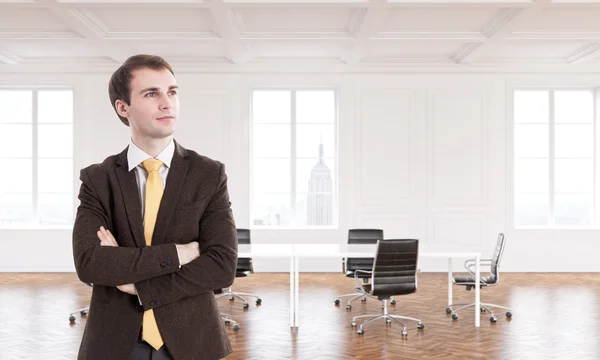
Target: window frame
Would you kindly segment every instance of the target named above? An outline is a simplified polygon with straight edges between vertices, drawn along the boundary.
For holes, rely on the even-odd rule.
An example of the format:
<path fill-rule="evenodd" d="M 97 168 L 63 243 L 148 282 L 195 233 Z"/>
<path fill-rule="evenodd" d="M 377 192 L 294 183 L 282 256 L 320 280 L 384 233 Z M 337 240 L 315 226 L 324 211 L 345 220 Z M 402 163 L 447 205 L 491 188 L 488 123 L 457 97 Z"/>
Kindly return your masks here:
<path fill-rule="evenodd" d="M 339 86 L 316 85 L 304 86 L 275 86 L 255 85 L 249 87 L 248 99 L 249 139 L 248 161 L 249 165 L 249 207 L 248 211 L 249 221 L 249 228 L 255 230 L 337 230 L 339 226 L 339 106 L 339 98 L 340 90 Z M 296 205 L 298 192 L 297 179 L 297 160 L 307 159 L 303 157 L 298 158 L 296 154 L 297 133 L 296 128 L 296 91 L 334 91 L 334 123 L 324 123 L 333 126 L 333 156 L 325 157 L 334 159 L 334 165 L 330 167 L 333 178 L 332 205 L 333 209 L 331 225 L 254 225 L 254 152 L 254 136 L 253 99 L 255 91 L 266 91 L 289 91 L 291 96 L 290 105 L 290 170 L 290 181 L 289 192 L 271 192 L 267 194 L 289 195 L 292 212 L 296 213 Z M 276 159 L 284 159 L 280 157 L 259 157 L 263 160 Z M 300 124 L 325 125 L 322 123 L 304 123 Z M 265 125 L 278 123 L 259 123 Z"/>
<path fill-rule="evenodd" d="M 71 194 L 71 221 L 64 223 L 45 223 L 40 220 L 39 162 L 40 159 L 57 160 L 61 159 L 66 160 L 71 160 L 72 169 L 74 169 L 75 155 L 74 131 L 75 129 L 75 90 L 74 86 L 68 85 L 40 85 L 36 86 L 32 85 L 0 85 L 0 90 L 5 91 L 31 91 L 32 111 L 31 125 L 32 153 L 31 158 L 19 156 L 2 156 L 0 153 L 0 159 L 8 160 L 19 159 L 31 159 L 32 163 L 32 186 L 31 190 L 32 198 L 32 213 L 31 221 L 25 222 L 11 222 L 0 220 L 0 230 L 8 229 L 24 230 L 31 229 L 71 229 L 74 223 L 76 207 L 74 201 L 75 191 L 73 185 L 70 192 L 45 192 L 42 194 Z M 44 157 L 39 154 L 39 91 L 70 91 L 73 98 L 72 115 L 72 121 L 69 123 L 64 122 L 60 123 L 51 122 L 53 123 L 44 122 L 43 125 L 70 125 L 72 129 L 71 141 L 73 146 L 71 156 L 67 157 Z M 1 125 L 6 125 L 23 124 L 24 123 L 2 122 Z M 11 194 L 20 194 L 18 193 L 11 192 Z"/>
<path fill-rule="evenodd" d="M 588 85 L 577 85 L 573 86 L 515 86 L 508 92 L 509 97 L 510 125 L 507 129 L 510 133 L 509 137 L 512 141 L 510 145 L 509 150 L 512 166 L 508 179 L 512 190 L 510 203 L 512 228 L 516 230 L 587 230 L 600 229 L 600 214 L 598 204 L 600 204 L 599 180 L 598 171 L 600 171 L 600 147 L 598 143 L 600 138 L 598 122 L 600 113 L 600 87 Z M 592 191 L 591 220 L 588 225 L 557 225 L 555 221 L 555 209 L 556 187 L 555 164 L 556 160 L 555 151 L 555 129 L 556 125 L 555 116 L 555 95 L 556 91 L 588 91 L 592 92 L 593 102 L 592 127 L 593 131 L 592 152 Z M 548 144 L 548 211 L 547 218 L 549 222 L 545 225 L 517 225 L 516 206 L 518 193 L 515 187 L 517 177 L 515 164 L 517 159 L 539 159 L 539 157 L 517 157 L 515 153 L 515 125 L 532 123 L 515 123 L 515 94 L 519 91 L 547 91 L 549 95 Z M 587 157 L 562 157 L 566 159 L 590 159 Z M 576 192 L 559 192 L 559 194 L 579 194 Z M 575 125 L 584 123 L 566 123 Z M 534 194 L 525 192 L 524 194 Z"/>

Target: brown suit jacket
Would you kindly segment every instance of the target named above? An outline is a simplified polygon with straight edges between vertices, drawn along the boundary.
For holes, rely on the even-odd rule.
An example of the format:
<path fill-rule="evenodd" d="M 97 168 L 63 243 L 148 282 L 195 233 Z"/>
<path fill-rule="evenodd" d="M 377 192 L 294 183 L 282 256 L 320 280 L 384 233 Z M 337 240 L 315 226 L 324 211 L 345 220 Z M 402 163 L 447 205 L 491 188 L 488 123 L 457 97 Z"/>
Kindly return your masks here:
<path fill-rule="evenodd" d="M 156 223 L 151 247 L 145 245 L 143 230 L 142 212 L 134 170 L 128 171 L 127 150 L 81 170 L 80 204 L 78 208 L 73 233 L 73 254 L 77 275 L 81 281 L 93 284 L 90 308 L 79 352 L 78 359 L 93 360 L 126 360 L 132 351 L 141 327 L 144 310 L 153 309 L 164 342 L 175 360 L 221 359 L 233 352 L 214 298 L 213 290 L 230 286 L 234 282 L 237 259 L 237 235 L 227 188 L 227 179 L 223 164 L 186 149 L 176 142 L 175 149 Z M 175 244 L 185 244 L 194 241 L 199 241 L 201 256 L 180 268 Z M 100 246 L 96 232 L 101 226 L 110 229 L 120 247 Z M 134 283 L 142 305 L 136 296 L 122 292 L 115 286 Z"/>

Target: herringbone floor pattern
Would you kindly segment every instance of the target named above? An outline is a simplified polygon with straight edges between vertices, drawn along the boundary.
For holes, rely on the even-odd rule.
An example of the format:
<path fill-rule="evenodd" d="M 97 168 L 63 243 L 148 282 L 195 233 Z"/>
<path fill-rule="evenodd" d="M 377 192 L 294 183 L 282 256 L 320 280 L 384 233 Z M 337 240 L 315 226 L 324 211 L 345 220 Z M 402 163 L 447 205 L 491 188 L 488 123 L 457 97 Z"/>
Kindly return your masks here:
<path fill-rule="evenodd" d="M 381 307 L 375 299 L 369 299 L 366 304 L 356 300 L 351 311 L 346 311 L 345 306 L 336 307 L 333 302 L 337 294 L 351 293 L 354 282 L 340 274 L 301 274 L 300 315 L 300 330 L 292 332 L 289 327 L 289 274 L 262 273 L 235 280 L 234 291 L 259 293 L 264 303 L 258 307 L 252 302 L 248 310 L 243 310 L 241 301 L 230 302 L 225 297 L 219 301 L 223 312 L 230 313 L 240 326 L 238 333 L 227 328 L 235 352 L 228 359 L 234 360 L 283 359 L 340 359 L 513 359 L 517 360 L 566 359 L 600 359 L 600 274 L 525 274 L 503 273 L 500 286 L 482 290 L 482 301 L 513 307 L 513 319 L 507 320 L 502 312 L 496 313 L 497 323 L 490 323 L 488 314 L 481 314 L 481 328 L 473 327 L 473 309 L 463 310 L 459 320 L 454 321 L 445 313 L 447 294 L 447 275 L 442 273 L 419 273 L 419 292 L 397 298 L 398 304 L 390 308 L 390 313 L 419 318 L 425 323 L 425 330 L 419 331 L 413 322 L 407 322 L 408 336 L 404 339 L 397 324 L 388 325 L 382 320 L 365 327 L 365 336 L 359 336 L 350 324 L 352 316 L 381 312 Z M 69 313 L 87 305 L 91 289 L 78 281 L 76 274 L 0 274 L 0 360 L 33 359 L 40 360 L 75 359 L 86 320 L 78 315 L 76 324 L 69 325 Z M 454 302 L 471 302 L 475 293 L 454 287 Z"/>

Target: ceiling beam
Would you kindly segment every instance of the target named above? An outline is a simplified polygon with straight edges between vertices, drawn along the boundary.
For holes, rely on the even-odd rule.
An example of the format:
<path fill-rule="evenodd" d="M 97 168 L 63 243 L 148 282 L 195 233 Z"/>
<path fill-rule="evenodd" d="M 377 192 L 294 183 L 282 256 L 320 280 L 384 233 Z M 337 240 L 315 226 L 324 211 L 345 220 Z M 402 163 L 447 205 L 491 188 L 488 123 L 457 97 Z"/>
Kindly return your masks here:
<path fill-rule="evenodd" d="M 235 23 L 235 18 L 230 5 L 221 0 L 210 0 L 208 3 L 209 10 L 213 19 L 213 27 L 215 32 L 219 34 L 223 42 L 226 52 L 228 60 L 236 64 L 244 64 L 249 60 L 250 56 L 240 41 L 239 32 Z"/>
<path fill-rule="evenodd" d="M 565 58 L 565 61 L 570 64 L 579 64 L 593 59 L 600 54 L 600 42 L 595 42 L 586 45 Z"/>
<path fill-rule="evenodd" d="M 128 50 L 110 43 L 97 29 L 102 28 L 103 24 L 92 23 L 87 17 L 83 17 L 78 11 L 72 9 L 63 3 L 56 0 L 37 0 L 56 16 L 62 20 L 77 33 L 101 49 L 104 54 L 118 63 L 122 63 L 132 54 Z"/>
<path fill-rule="evenodd" d="M 16 65 L 22 62 L 24 60 L 15 54 L 6 50 L 0 48 L 0 63 L 3 63 L 12 65 Z"/>
<path fill-rule="evenodd" d="M 385 22 L 391 10 L 391 6 L 385 6 L 385 0 L 371 0 L 370 5 L 366 10 L 362 21 L 358 30 L 355 35 L 355 40 L 353 45 L 346 55 L 341 58 L 346 64 L 357 64 L 364 56 L 368 48 L 370 38 L 381 31 L 385 27 Z"/>
<path fill-rule="evenodd" d="M 533 4 L 528 7 L 522 8 L 517 8 L 503 9 L 483 27 L 482 32 L 487 38 L 481 43 L 470 46 L 468 52 L 463 51 L 459 51 L 453 60 L 457 63 L 462 64 L 466 64 L 471 62 L 481 55 L 483 51 L 501 40 L 520 26 L 531 20 L 549 6 L 551 0 L 536 0 Z"/>

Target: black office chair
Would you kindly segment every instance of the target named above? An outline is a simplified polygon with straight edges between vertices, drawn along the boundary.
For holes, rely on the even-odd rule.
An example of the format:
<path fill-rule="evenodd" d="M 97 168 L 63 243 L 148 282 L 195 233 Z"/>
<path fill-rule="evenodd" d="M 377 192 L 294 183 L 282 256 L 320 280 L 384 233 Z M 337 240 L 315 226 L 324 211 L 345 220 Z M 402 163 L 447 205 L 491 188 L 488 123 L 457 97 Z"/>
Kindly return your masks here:
<path fill-rule="evenodd" d="M 244 297 L 255 297 L 256 299 L 255 303 L 259 306 L 262 302 L 262 299 L 257 295 L 245 293 L 233 292 L 231 286 L 223 289 L 222 293 L 215 298 L 219 299 L 228 295 L 231 302 L 236 298 L 243 300 L 243 308 L 248 310 L 249 305 Z M 252 262 L 252 258 L 238 258 L 235 278 L 245 277 L 254 272 Z M 237 229 L 238 244 L 242 244 L 247 245 L 251 244 L 250 229 Z"/>
<path fill-rule="evenodd" d="M 498 285 L 500 280 L 500 263 L 504 250 L 506 241 L 504 233 L 499 233 L 493 255 L 491 259 L 480 259 L 480 266 L 490 266 L 490 271 L 488 276 L 481 276 L 479 284 L 480 288 L 486 287 L 490 287 Z M 465 262 L 465 267 L 469 275 L 457 276 L 453 276 L 453 283 L 460 286 L 465 286 L 468 292 L 476 286 L 475 277 L 475 259 L 470 259 Z M 512 318 L 512 313 L 509 307 L 480 302 L 480 310 L 482 313 L 487 311 L 491 314 L 490 321 L 494 324 L 497 320 L 490 308 L 493 307 L 508 310 L 505 314 L 507 318 Z M 452 314 L 452 319 L 457 321 L 458 317 L 457 311 L 476 305 L 474 302 L 473 303 L 451 304 L 446 310 L 446 314 Z M 462 306 L 456 309 L 452 308 L 457 306 Z"/>
<path fill-rule="evenodd" d="M 394 295 L 408 295 L 416 292 L 417 288 L 417 268 L 419 243 L 418 239 L 391 239 L 377 242 L 377 250 L 372 271 L 358 270 L 356 272 L 371 276 L 371 284 L 364 284 L 363 289 L 369 294 L 376 297 L 383 302 L 384 308 L 383 313 L 357 316 L 352 318 L 352 328 L 357 326 L 356 320 L 369 317 L 372 318 L 361 324 L 357 332 L 360 335 L 364 335 L 364 326 L 378 319 L 382 318 L 386 318 L 386 324 L 390 324 L 393 321 L 402 326 L 402 336 L 407 336 L 406 326 L 398 320 L 402 319 L 416 321 L 418 329 L 423 329 L 424 325 L 421 320 L 414 318 L 389 314 L 388 311 L 387 301 Z"/>
<path fill-rule="evenodd" d="M 74 324 L 76 321 L 75 315 L 79 313 L 81 316 L 82 317 L 87 315 L 89 311 L 89 305 L 88 307 L 81 309 L 78 310 L 74 312 L 70 313 L 69 320 L 71 324 Z M 91 283 L 86 282 L 84 283 L 90 287 L 93 287 L 93 284 Z"/>
<path fill-rule="evenodd" d="M 366 303 L 366 298 L 370 295 L 364 291 L 363 285 L 368 283 L 370 276 L 359 272 L 358 278 L 356 276 L 356 270 L 372 270 L 373 266 L 373 258 L 348 258 L 346 259 L 342 259 L 342 270 L 346 277 L 355 278 L 357 282 L 354 293 L 347 294 L 338 296 L 334 301 L 336 306 L 340 304 L 340 298 L 347 297 L 353 297 L 347 302 L 346 309 L 350 310 L 352 306 L 351 302 L 361 297 L 361 301 Z M 348 244 L 376 244 L 378 240 L 383 240 L 384 236 L 383 230 L 379 229 L 350 229 L 348 232 Z M 395 305 L 396 301 L 392 299 L 392 305 Z M 362 278 L 362 284 L 360 280 L 358 280 Z"/>

